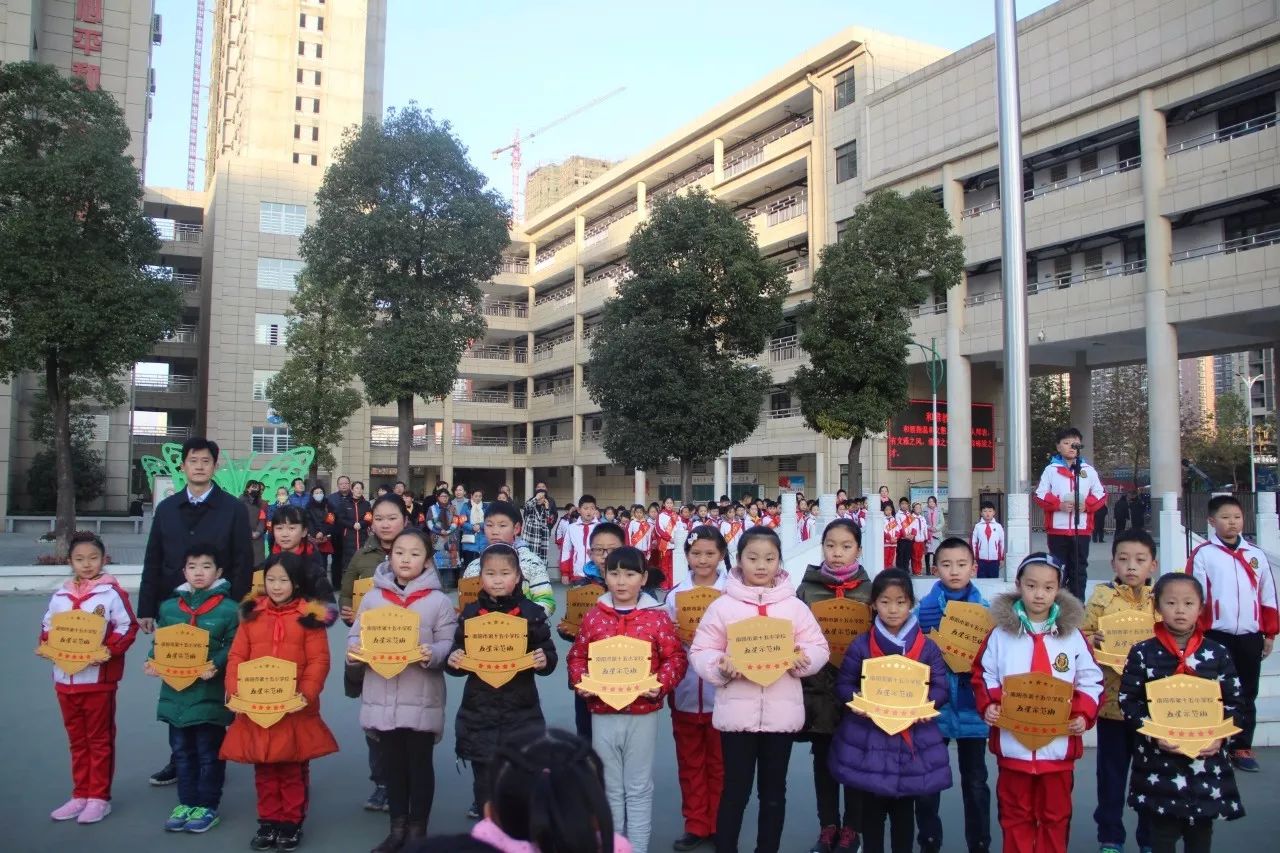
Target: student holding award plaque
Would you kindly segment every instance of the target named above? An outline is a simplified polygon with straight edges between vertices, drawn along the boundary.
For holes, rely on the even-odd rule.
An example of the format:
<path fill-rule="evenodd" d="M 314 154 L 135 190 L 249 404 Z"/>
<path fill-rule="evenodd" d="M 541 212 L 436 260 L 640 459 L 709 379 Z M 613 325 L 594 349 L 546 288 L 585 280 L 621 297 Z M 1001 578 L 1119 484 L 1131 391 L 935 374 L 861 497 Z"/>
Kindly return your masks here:
<path fill-rule="evenodd" d="M 376 734 L 376 747 L 388 794 L 390 821 L 389 834 L 374 850 L 395 853 L 409 840 L 425 837 L 435 790 L 433 747 L 443 738 L 446 690 L 442 672 L 452 647 L 458 617 L 452 602 L 442 590 L 427 532 L 408 528 L 395 539 L 389 559 L 376 568 L 373 589 L 364 596 L 347 639 L 347 660 L 366 664 L 361 695 L 360 726 Z"/>
<path fill-rule="evenodd" d="M 697 674 L 717 687 L 712 722 L 721 735 L 725 783 L 717 815 L 716 850 L 725 853 L 737 850 L 744 814 L 754 782 L 758 777 L 760 798 L 756 847 L 757 853 L 778 853 L 785 817 L 786 775 L 795 734 L 806 722 L 801 679 L 818 673 L 829 659 L 829 646 L 812 612 L 798 599 L 788 573 L 783 570 L 780 537 L 770 528 L 758 524 L 740 536 L 736 565 L 725 584 L 725 594 L 711 603 L 699 624 L 689 655 Z"/>
<path fill-rule="evenodd" d="M 228 731 L 219 757 L 254 766 L 259 828 L 250 843 L 250 849 L 291 851 L 300 847 L 309 798 L 309 761 L 338 751 L 338 745 L 320 715 L 319 698 L 331 665 L 325 622 L 336 614 L 323 603 L 311 599 L 311 568 L 296 554 L 276 554 L 266 561 L 263 593 L 247 598 L 241 606 L 241 622 L 229 654 L 225 684 L 229 697 L 228 705 L 238 712 Z M 280 673 L 293 673 L 285 683 Z"/>
<path fill-rule="evenodd" d="M 1083 755 L 1083 735 L 1096 718 L 1103 691 L 1101 671 L 1080 628 L 1084 618 L 1083 605 L 1066 587 L 1066 566 L 1048 553 L 1039 552 L 1028 555 L 1016 570 L 1016 591 L 997 596 L 990 610 L 996 624 L 977 655 L 972 679 L 978 707 L 992 729 L 989 743 L 998 763 L 997 795 L 999 820 L 1003 835 L 1003 850 L 1009 853 L 1066 853 L 1069 834 L 1075 762 Z"/>
<path fill-rule="evenodd" d="M 1181 839 L 1186 853 L 1209 853 L 1214 820 L 1243 818 L 1244 811 L 1225 744 L 1228 737 L 1239 729 L 1234 725 L 1242 691 L 1235 665 L 1225 646 L 1206 636 L 1197 623 L 1204 604 L 1204 592 L 1196 577 L 1172 572 L 1159 578 L 1152 596 L 1162 621 L 1155 626 L 1155 637 L 1132 647 L 1122 676 L 1120 702 L 1127 724 L 1138 729 L 1129 802 L 1150 824 L 1150 846 L 1154 853 L 1173 853 Z M 1160 689 L 1178 680 L 1181 691 Z M 1180 736 L 1176 743 L 1151 731 Z"/>
<path fill-rule="evenodd" d="M 81 824 L 97 823 L 111 813 L 111 788 L 114 765 L 116 692 L 124 670 L 124 656 L 140 630 L 126 594 L 112 576 L 104 572 L 105 546 L 97 536 L 87 531 L 73 534 L 68 558 L 74 575 L 55 590 L 44 617 L 37 654 L 54 662 L 52 677 L 70 747 L 73 783 L 72 798 L 50 814 L 54 821 L 76 820 Z"/>

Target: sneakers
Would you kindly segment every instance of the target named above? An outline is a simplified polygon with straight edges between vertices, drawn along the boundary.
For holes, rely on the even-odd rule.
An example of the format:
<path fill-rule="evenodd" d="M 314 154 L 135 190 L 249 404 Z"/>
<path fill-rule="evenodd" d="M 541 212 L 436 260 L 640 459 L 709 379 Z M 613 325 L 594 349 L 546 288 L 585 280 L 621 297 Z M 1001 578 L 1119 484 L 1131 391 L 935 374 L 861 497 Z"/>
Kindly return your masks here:
<path fill-rule="evenodd" d="M 78 817 L 85 808 L 87 804 L 87 800 L 83 798 L 72 798 L 63 805 L 50 813 L 51 819 L 55 821 L 66 821 Z"/>
<path fill-rule="evenodd" d="M 834 824 L 829 826 L 825 826 L 821 829 L 819 838 L 810 849 L 809 853 L 833 853 L 839 830 Z"/>
<path fill-rule="evenodd" d="M 302 837 L 302 830 L 300 826 L 296 824 L 282 824 L 279 829 L 276 840 L 276 849 L 282 851 L 292 851 L 297 850 L 301 843 Z"/>
<path fill-rule="evenodd" d="M 203 807 L 197 807 L 189 810 L 189 816 L 184 828 L 186 832 L 197 833 L 206 832 L 219 822 L 217 811 Z"/>
<path fill-rule="evenodd" d="M 704 844 L 712 842 L 712 838 L 700 836 L 692 833 L 685 833 L 672 844 L 673 850 L 678 851 L 691 851 L 698 848 Z"/>
<path fill-rule="evenodd" d="M 920 839 L 919 844 L 921 853 L 941 853 L 942 846 L 940 841 L 936 839 Z"/>
<path fill-rule="evenodd" d="M 149 784 L 153 786 L 165 786 L 175 784 L 177 780 L 177 772 L 175 767 L 171 762 L 162 769 L 152 774 L 149 778 Z"/>
<path fill-rule="evenodd" d="M 164 824 L 164 830 L 171 832 L 179 832 L 185 830 L 192 810 L 190 807 L 183 805 L 178 805 L 172 811 L 169 817 Z"/>
<path fill-rule="evenodd" d="M 111 806 L 109 801 L 99 799 L 91 798 L 86 801 L 84 809 L 78 814 L 77 821 L 80 824 L 91 824 L 99 822 L 111 813 Z"/>
<path fill-rule="evenodd" d="M 1123 853 L 1123 846 L 1119 845 L 1105 844 L 1100 847 L 1099 853 Z"/>
<path fill-rule="evenodd" d="M 364 805 L 364 810 L 387 812 L 389 808 L 388 794 L 385 786 L 377 786 L 366 801 Z"/>
<path fill-rule="evenodd" d="M 1252 749 L 1240 749 L 1232 751 L 1231 756 L 1231 761 L 1234 767 L 1239 770 L 1253 773 L 1260 772 L 1260 766 L 1255 757 Z"/>
<path fill-rule="evenodd" d="M 258 829 L 255 835 L 250 841 L 249 846 L 251 850 L 260 851 L 275 849 L 280 830 L 273 821 L 260 821 Z"/>
<path fill-rule="evenodd" d="M 482 815 L 481 806 L 477 803 L 473 802 L 468 809 L 465 817 L 470 820 L 476 821 L 481 819 Z"/>
<path fill-rule="evenodd" d="M 855 830 L 850 827 L 842 827 L 839 832 L 838 840 L 834 849 L 836 853 L 856 853 L 860 846 L 858 834 Z"/>

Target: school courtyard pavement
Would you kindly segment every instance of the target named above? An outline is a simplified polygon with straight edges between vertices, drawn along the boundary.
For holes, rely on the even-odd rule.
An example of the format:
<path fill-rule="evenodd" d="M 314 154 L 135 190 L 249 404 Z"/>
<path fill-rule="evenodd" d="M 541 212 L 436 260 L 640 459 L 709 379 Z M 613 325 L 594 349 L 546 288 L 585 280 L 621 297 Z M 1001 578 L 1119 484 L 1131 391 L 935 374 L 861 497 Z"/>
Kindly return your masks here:
<path fill-rule="evenodd" d="M 127 657 L 127 673 L 119 691 L 117 755 L 112 814 L 100 825 L 55 824 L 47 814 L 70 795 L 69 758 L 47 661 L 33 655 L 46 595 L 12 593 L 0 596 L 0 708 L 0 851 L 11 853 L 132 853 L 136 851 L 243 850 L 257 826 L 252 771 L 245 765 L 229 765 L 220 824 L 203 837 L 168 835 L 160 827 L 176 801 L 176 788 L 150 788 L 146 778 L 168 759 L 165 727 L 155 720 L 157 684 L 140 671 L 151 640 L 141 637 Z M 341 752 L 312 763 L 311 802 L 302 849 L 322 853 L 363 853 L 386 834 L 387 816 L 363 811 L 361 805 L 369 792 L 365 745 L 357 722 L 358 702 L 343 697 L 340 667 L 334 666 L 322 698 L 322 715 L 339 740 Z M 1224 850 L 1273 850 L 1280 825 L 1280 748 L 1259 751 L 1264 772 L 1240 778 L 1247 818 L 1215 827 L 1215 846 Z M 452 724 L 461 694 L 462 680 L 448 678 L 448 727 L 435 755 L 437 790 L 431 821 L 432 834 L 465 832 L 471 824 L 465 817 L 471 791 L 470 770 L 455 763 Z M 806 852 L 818 832 L 807 745 L 794 746 L 788 779 L 787 819 L 782 851 Z M 654 761 L 655 796 L 652 852 L 666 851 L 683 831 L 672 739 L 660 737 Z M 1091 816 L 1095 804 L 1093 751 L 1089 749 L 1077 769 L 1071 852 L 1097 850 Z M 573 730 L 573 706 L 561 661 L 555 673 L 538 683 L 548 724 Z M 960 793 L 955 788 L 942 796 L 947 851 L 963 851 Z M 740 850 L 753 850 L 755 818 L 754 805 L 748 815 Z M 329 632 L 333 660 L 338 661 L 346 634 L 339 624 Z M 1126 819 L 1131 831 L 1136 820 L 1130 811 Z"/>

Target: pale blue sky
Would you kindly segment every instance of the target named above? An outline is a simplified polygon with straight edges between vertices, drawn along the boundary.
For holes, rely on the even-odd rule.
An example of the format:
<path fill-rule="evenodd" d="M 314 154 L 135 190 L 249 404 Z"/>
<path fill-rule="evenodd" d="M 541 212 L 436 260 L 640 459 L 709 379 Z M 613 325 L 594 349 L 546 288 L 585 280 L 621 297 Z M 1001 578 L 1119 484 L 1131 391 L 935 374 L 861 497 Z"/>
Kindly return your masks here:
<path fill-rule="evenodd" d="M 508 143 L 515 128 L 533 129 L 621 85 L 627 90 L 544 135 L 524 148 L 525 168 L 577 153 L 620 160 L 648 145 L 844 27 L 860 25 L 952 49 L 961 48 L 993 32 L 993 0 L 770 0 L 648 0 L 644 3 L 572 0 L 471 0 L 389 0 L 385 104 L 396 107 L 414 100 L 451 122 L 479 168 L 505 197 L 510 191 L 509 159 L 493 160 L 488 152 Z M 156 11 L 164 16 L 164 41 L 154 52 L 158 88 L 150 131 L 146 182 L 151 185 L 185 186 L 195 14 L 195 0 L 155 0 Z M 1049 5 L 1049 0 L 1022 0 L 1017 11 L 1021 18 Z M 203 159 L 205 118 L 202 110 L 198 153 Z M 212 35 L 212 10 L 206 24 L 206 40 Z"/>

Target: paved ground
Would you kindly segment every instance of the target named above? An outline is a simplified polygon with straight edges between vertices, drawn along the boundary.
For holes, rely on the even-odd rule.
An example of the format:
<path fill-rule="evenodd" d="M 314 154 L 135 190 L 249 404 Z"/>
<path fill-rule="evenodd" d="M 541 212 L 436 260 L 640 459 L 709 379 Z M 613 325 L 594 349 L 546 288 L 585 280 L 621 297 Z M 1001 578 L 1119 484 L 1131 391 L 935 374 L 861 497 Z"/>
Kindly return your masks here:
<path fill-rule="evenodd" d="M 243 850 L 256 827 L 252 775 L 248 766 L 230 765 L 221 825 L 204 838 L 165 836 L 160 826 L 175 802 L 175 788 L 150 789 L 145 778 L 167 760 L 166 731 L 155 719 L 156 683 L 140 673 L 149 640 L 140 640 L 132 651 L 119 698 L 117 763 L 113 813 L 101 826 L 54 825 L 46 815 L 69 795 L 68 753 L 46 662 L 31 653 L 46 600 L 42 595 L 0 595 L 0 647 L 9 650 L 0 659 L 4 701 L 0 705 L 0 752 L 9 771 L 0 773 L 0 849 L 14 853 L 110 853 L 154 849 Z M 311 815 L 306 826 L 305 850 L 345 853 L 368 850 L 385 834 L 386 816 L 366 813 L 359 808 L 369 789 L 364 744 L 357 722 L 357 702 L 342 696 L 339 669 L 332 672 L 322 702 L 323 716 L 338 738 L 342 752 L 313 763 Z M 1219 826 L 1217 834 L 1220 849 L 1274 849 L 1280 814 L 1268 810 L 1280 801 L 1280 751 L 1261 751 L 1265 772 L 1241 779 L 1248 818 Z M 435 756 L 438 785 L 432 824 L 433 833 L 456 833 L 470 826 L 463 814 L 470 801 L 470 770 L 455 768 L 451 725 Z M 798 744 L 793 752 L 789 778 L 788 817 L 782 850 L 792 853 L 807 850 L 817 831 L 807 749 Z M 682 831 L 672 740 L 661 738 L 655 758 L 656 800 L 652 851 L 665 851 Z M 1095 851 L 1092 819 L 1094 761 L 1090 750 L 1078 768 L 1072 851 Z M 551 724 L 572 729 L 572 701 L 561 670 L 540 683 L 545 714 Z M 960 850 L 961 806 L 955 789 L 943 795 L 943 822 L 951 834 L 945 849 Z M 449 679 L 449 721 L 453 719 L 461 692 L 461 682 Z M 755 815 L 750 813 L 741 849 L 751 850 Z M 334 629 L 330 640 L 336 658 L 344 635 Z"/>

